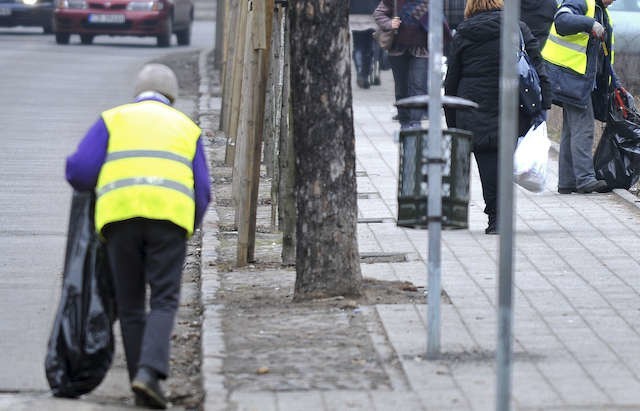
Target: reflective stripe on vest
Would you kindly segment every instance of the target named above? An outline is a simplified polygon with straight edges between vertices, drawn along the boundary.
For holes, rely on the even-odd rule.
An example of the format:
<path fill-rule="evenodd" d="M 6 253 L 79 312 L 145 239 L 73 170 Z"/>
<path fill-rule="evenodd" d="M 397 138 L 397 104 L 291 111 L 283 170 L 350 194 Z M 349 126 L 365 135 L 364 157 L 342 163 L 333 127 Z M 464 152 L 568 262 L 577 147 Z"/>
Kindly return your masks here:
<path fill-rule="evenodd" d="M 562 36 L 557 33 L 554 21 L 551 27 L 549 36 L 542 51 L 542 55 L 544 59 L 556 65 L 568 68 L 582 75 L 586 74 L 587 62 L 587 47 L 589 39 L 589 34 L 583 32 L 566 36 Z M 586 16 L 593 18 L 595 15 L 595 0 L 586 0 L 587 10 Z"/>
<path fill-rule="evenodd" d="M 96 188 L 97 197 L 95 222 L 97 231 L 101 231 L 106 224 L 137 217 L 170 221 L 185 229 L 188 235 L 192 234 L 195 214 L 194 181 L 192 166 L 197 141 L 201 131 L 188 117 L 167 105 L 159 102 L 149 100 L 121 106 L 104 112 L 102 116 L 109 132 L 107 156 L 101 169 Z"/>

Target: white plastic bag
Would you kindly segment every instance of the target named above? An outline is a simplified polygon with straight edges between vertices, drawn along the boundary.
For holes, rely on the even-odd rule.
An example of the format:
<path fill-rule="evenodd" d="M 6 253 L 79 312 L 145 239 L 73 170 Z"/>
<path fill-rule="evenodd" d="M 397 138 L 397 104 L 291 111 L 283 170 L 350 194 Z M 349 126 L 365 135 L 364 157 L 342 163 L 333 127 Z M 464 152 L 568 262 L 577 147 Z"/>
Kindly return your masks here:
<path fill-rule="evenodd" d="M 551 144 L 548 138 L 546 120 L 538 125 L 533 125 L 529 131 L 520 140 L 515 151 L 514 160 L 514 177 L 517 184 L 530 191 L 535 192 L 543 192 L 547 175 L 548 153 Z"/>

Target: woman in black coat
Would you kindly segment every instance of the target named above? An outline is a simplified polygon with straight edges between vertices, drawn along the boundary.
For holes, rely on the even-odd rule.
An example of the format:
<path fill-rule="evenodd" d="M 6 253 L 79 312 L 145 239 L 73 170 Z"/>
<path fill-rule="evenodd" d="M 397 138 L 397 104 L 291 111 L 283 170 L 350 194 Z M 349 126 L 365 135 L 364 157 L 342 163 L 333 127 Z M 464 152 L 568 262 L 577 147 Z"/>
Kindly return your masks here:
<path fill-rule="evenodd" d="M 479 171 L 485 204 L 485 212 L 488 216 L 487 234 L 497 234 L 497 190 L 498 168 L 499 115 L 500 37 L 503 0 L 468 0 L 465 10 L 465 20 L 458 25 L 448 60 L 448 70 L 445 82 L 445 91 L 447 95 L 458 96 L 479 103 L 479 108 L 475 110 L 445 111 L 448 126 L 469 130 L 473 133 L 473 151 Z M 520 26 L 525 42 L 525 48 L 538 72 L 541 82 L 543 98 L 543 108 L 547 109 L 551 107 L 550 89 L 537 41 L 525 23 L 520 22 Z M 531 123 L 531 119 L 521 114 L 519 120 L 519 135 L 525 134 Z"/>

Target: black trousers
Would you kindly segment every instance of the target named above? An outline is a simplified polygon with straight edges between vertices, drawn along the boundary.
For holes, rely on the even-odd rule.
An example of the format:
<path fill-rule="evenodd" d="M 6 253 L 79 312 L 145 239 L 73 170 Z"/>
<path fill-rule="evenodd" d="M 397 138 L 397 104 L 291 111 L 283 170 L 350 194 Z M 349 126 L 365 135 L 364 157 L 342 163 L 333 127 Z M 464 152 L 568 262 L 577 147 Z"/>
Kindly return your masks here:
<path fill-rule="evenodd" d="M 107 252 L 114 279 L 116 299 L 129 377 L 133 380 L 139 366 L 146 366 L 156 371 L 162 379 L 167 377 L 169 370 L 170 340 L 179 303 L 181 277 L 186 251 L 186 231 L 171 222 L 136 218 L 130 220 L 109 224 L 102 230 L 107 243 Z M 150 286 L 149 313 L 146 312 L 146 284 Z"/>
<path fill-rule="evenodd" d="M 498 157 L 499 155 L 497 151 L 482 151 L 473 153 L 477 164 L 481 182 L 485 204 L 484 212 L 488 215 L 497 216 L 498 175 Z"/>
<path fill-rule="evenodd" d="M 353 45 L 353 50 L 352 54 L 356 69 L 357 75 L 365 78 L 371 75 L 373 58 L 373 29 L 366 29 L 368 30 L 356 31 L 357 30 L 352 31 Z"/>

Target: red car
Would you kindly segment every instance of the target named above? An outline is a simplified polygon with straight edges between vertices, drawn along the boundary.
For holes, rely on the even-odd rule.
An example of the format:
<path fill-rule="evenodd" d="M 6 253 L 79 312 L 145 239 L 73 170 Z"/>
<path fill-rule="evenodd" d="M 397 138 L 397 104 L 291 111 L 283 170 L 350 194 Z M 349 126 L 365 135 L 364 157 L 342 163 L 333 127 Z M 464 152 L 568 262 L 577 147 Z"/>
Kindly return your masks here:
<path fill-rule="evenodd" d="M 171 42 L 171 37 L 175 32 L 178 45 L 190 45 L 191 30 L 194 14 L 194 8 L 192 0 L 56 0 L 56 7 L 54 11 L 53 28 L 57 44 L 68 44 L 72 34 L 78 34 L 82 44 L 91 44 L 96 35 L 122 36 L 155 36 L 159 47 L 168 47 Z"/>

